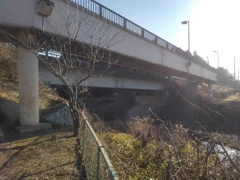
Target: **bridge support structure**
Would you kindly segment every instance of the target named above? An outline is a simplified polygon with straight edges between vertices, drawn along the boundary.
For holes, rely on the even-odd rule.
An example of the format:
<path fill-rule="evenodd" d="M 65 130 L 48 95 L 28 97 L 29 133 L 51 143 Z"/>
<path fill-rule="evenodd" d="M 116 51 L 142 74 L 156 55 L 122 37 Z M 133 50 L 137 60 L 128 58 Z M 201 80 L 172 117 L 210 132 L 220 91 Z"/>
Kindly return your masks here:
<path fill-rule="evenodd" d="M 37 58 L 31 49 L 27 49 L 20 46 L 18 46 L 18 68 L 19 86 L 18 84 L 19 92 L 19 103 L 20 121 L 20 125 L 22 126 L 17 126 L 16 129 L 20 132 L 26 132 L 33 131 L 45 128 L 51 128 L 51 125 L 46 123 L 40 124 L 39 123 L 39 75 L 38 60 Z M 18 39 L 22 40 L 21 37 Z"/>
<path fill-rule="evenodd" d="M 207 90 L 209 99 L 212 100 L 213 96 L 213 93 L 212 84 L 210 81 L 208 84 Z"/>
<path fill-rule="evenodd" d="M 39 123 L 39 92 L 38 71 L 38 61 L 36 57 L 31 50 L 27 49 L 24 48 L 19 46 L 18 49 L 18 62 L 19 84 L 19 97 L 20 119 L 20 124 L 23 125 L 35 125 Z"/>

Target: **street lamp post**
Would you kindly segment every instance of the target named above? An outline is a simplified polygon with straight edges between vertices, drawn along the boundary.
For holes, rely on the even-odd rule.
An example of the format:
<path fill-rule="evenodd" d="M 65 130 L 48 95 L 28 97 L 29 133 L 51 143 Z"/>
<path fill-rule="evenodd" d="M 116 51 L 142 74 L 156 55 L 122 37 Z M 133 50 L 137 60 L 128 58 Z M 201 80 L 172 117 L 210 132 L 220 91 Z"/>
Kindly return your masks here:
<path fill-rule="evenodd" d="M 190 21 L 183 21 L 181 22 L 183 25 L 188 24 L 188 50 L 190 53 Z"/>
<path fill-rule="evenodd" d="M 219 68 L 219 51 L 216 50 L 212 52 L 217 53 L 217 68 Z"/>

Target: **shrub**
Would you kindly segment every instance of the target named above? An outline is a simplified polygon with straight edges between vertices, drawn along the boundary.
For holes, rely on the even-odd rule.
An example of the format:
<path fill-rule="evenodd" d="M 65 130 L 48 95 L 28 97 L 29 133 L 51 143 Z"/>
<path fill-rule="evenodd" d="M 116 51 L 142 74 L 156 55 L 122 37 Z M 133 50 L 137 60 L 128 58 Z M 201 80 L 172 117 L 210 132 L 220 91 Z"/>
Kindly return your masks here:
<path fill-rule="evenodd" d="M 108 146 L 109 155 L 121 179 L 228 179 L 225 177 L 231 177 L 232 180 L 237 176 L 237 172 L 233 173 L 233 168 L 225 167 L 226 164 L 222 163 L 214 151 L 214 148 L 208 148 L 204 147 L 199 139 L 195 138 L 193 139 L 189 137 L 187 130 L 180 125 L 173 126 L 166 131 L 165 127 L 154 124 L 146 119 L 142 123 L 146 124 L 140 127 L 139 123 L 137 128 L 131 128 L 133 131 L 138 129 L 138 133 L 134 133 L 139 135 L 139 132 L 145 133 L 144 128 L 149 128 L 146 131 L 156 132 L 156 129 L 160 130 L 166 133 L 164 137 L 160 139 L 155 136 L 156 134 L 153 133 L 146 139 L 147 143 L 143 145 L 142 139 L 131 134 L 114 132 L 109 132 L 101 133 L 101 137 Z M 146 126 L 147 122 L 149 126 Z"/>

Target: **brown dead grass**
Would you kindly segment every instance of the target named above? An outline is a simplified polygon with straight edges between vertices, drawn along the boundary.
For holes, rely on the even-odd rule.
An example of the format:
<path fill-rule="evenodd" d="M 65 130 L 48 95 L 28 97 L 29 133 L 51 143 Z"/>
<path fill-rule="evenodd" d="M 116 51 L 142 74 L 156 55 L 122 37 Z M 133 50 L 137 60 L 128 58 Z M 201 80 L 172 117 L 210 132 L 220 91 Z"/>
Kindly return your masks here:
<path fill-rule="evenodd" d="M 222 85 L 216 84 L 214 84 L 213 87 L 213 100 L 212 98 L 213 103 L 218 104 L 228 104 L 235 101 L 236 102 L 240 102 L 240 94 L 238 93 L 234 93 L 234 92 L 233 88 Z M 203 83 L 201 83 L 200 85 L 199 83 L 197 90 L 197 94 L 203 98 L 201 99 L 205 99 L 208 95 L 207 90 L 207 84 Z"/>
<path fill-rule="evenodd" d="M 18 80 L 17 59 L 17 54 L 16 50 L 13 50 L 0 44 L 0 99 L 9 100 L 13 101 L 18 103 L 19 99 L 18 94 Z M 58 96 L 56 92 L 46 86 L 41 82 L 39 84 L 39 94 L 40 98 L 39 107 L 41 112 L 43 111 L 47 111 L 61 104 L 66 103 L 66 101 Z"/>
<path fill-rule="evenodd" d="M 227 98 L 222 100 L 223 104 L 225 101 L 226 103 L 231 102 L 240 102 L 240 93 L 235 93 L 237 94 L 233 94 L 228 97 Z"/>
<path fill-rule="evenodd" d="M 41 112 L 48 111 L 57 107 L 60 105 L 67 103 L 67 100 L 64 99 L 58 96 L 58 94 L 56 92 L 49 88 L 41 82 L 39 84 L 39 98 L 40 102 L 39 103 L 39 107 Z"/>
<path fill-rule="evenodd" d="M 79 175 L 76 166 L 75 145 L 76 141 L 74 137 L 72 137 L 70 132 L 60 132 L 47 135 L 41 135 L 5 143 L 0 144 L 0 179 L 52 179 L 78 179 Z"/>
<path fill-rule="evenodd" d="M 3 129 L 5 135 L 5 139 L 10 142 L 0 144 L 0 179 L 8 180 L 9 179 L 78 179 L 79 174 L 76 165 L 77 159 L 75 153 L 76 141 L 74 137 L 71 137 L 72 132 L 66 132 L 64 127 L 62 130 L 49 130 L 49 135 L 42 135 L 46 133 L 39 132 L 40 134 L 30 135 L 33 137 L 21 137 L 23 139 L 17 140 L 23 135 L 16 133 L 11 134 L 8 129 Z M 17 53 L 14 51 L 0 44 L 0 99 L 10 100 L 18 103 L 19 99 L 18 94 L 17 64 Z M 40 82 L 39 87 L 40 102 L 39 103 L 40 112 L 51 110 L 53 108 L 66 102 L 66 101 L 58 96 L 58 94 Z"/>
<path fill-rule="evenodd" d="M 0 44 L 0 89 L 5 89 L 8 87 L 14 88 L 17 84 L 17 65 L 16 61 L 17 57 L 16 51 L 14 51 Z"/>

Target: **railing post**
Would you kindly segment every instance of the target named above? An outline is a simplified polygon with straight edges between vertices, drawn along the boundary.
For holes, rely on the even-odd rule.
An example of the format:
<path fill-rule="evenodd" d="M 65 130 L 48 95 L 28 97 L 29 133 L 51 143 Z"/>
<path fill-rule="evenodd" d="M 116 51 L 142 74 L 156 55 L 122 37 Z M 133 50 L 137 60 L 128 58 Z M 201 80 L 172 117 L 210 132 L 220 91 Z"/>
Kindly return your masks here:
<path fill-rule="evenodd" d="M 99 11 L 101 17 L 102 15 L 102 5 L 100 3 L 99 8 L 100 8 Z"/>
<path fill-rule="evenodd" d="M 85 136 L 85 132 L 86 126 L 85 128 L 86 122 L 85 124 L 86 121 L 83 117 L 83 125 L 82 130 L 83 128 L 82 137 L 83 135 L 82 140 L 82 151 L 84 155 L 84 150 Z"/>
<path fill-rule="evenodd" d="M 96 172 L 95 179 L 98 180 L 99 180 L 99 174 L 100 160 L 100 148 L 102 147 L 98 146 L 97 149 L 96 162 Z"/>
<path fill-rule="evenodd" d="M 127 28 L 127 21 L 124 17 L 124 24 L 123 25 L 126 30 Z"/>

